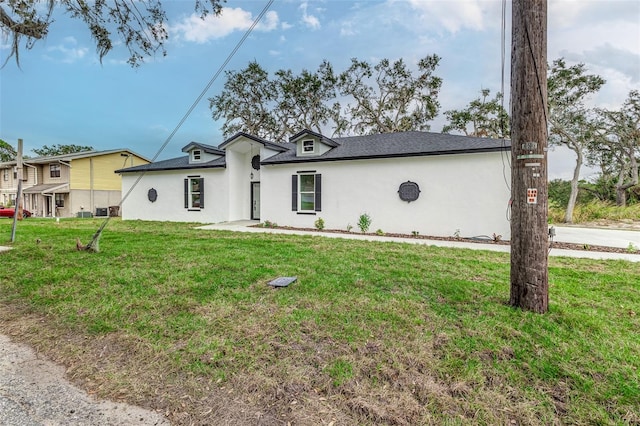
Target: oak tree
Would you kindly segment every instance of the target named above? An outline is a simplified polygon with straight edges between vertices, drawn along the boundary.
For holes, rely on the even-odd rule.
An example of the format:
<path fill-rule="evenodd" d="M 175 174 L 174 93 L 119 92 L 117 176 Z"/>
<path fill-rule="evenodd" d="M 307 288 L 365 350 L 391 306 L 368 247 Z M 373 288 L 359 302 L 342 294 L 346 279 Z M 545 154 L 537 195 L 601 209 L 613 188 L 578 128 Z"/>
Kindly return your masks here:
<path fill-rule="evenodd" d="M 27 0 L 0 0 L 0 30 L 7 35 L 10 41 L 10 52 L 3 65 L 13 56 L 19 66 L 19 54 L 22 47 L 29 49 L 38 41 L 45 38 L 54 22 L 53 15 L 57 8 L 62 9 L 73 18 L 83 21 L 87 26 L 96 45 L 96 49 L 100 60 L 120 41 L 128 48 L 130 56 L 128 61 L 131 66 L 138 66 L 147 57 L 159 51 L 166 55 L 164 44 L 168 38 L 166 22 L 167 17 L 161 0 L 47 0 L 43 1 Z M 225 0 L 195 0 L 194 10 L 203 18 L 211 13 L 219 14 Z"/>
<path fill-rule="evenodd" d="M 590 159 L 593 164 L 600 164 L 604 174 L 615 178 L 614 183 L 616 195 L 616 205 L 625 207 L 627 199 L 627 191 L 639 184 L 640 145 L 640 91 L 632 90 L 619 110 L 613 111 L 602 109 L 597 110 L 599 116 L 597 134 L 591 147 Z"/>
<path fill-rule="evenodd" d="M 0 162 L 8 162 L 14 160 L 15 160 L 17 153 L 15 149 L 8 143 L 3 140 L 0 139 Z"/>
<path fill-rule="evenodd" d="M 223 90 L 217 95 L 209 99 L 211 109 L 214 120 L 225 119 L 221 131 L 227 137 L 241 131 L 263 138 L 277 141 L 282 132 L 278 125 L 274 111 L 277 104 L 278 92 L 275 82 L 271 80 L 267 71 L 260 66 L 256 61 L 251 61 L 246 68 L 239 71 L 226 71 L 226 80 Z"/>
<path fill-rule="evenodd" d="M 467 136 L 497 138 L 509 138 L 509 116 L 502 104 L 503 95 L 498 92 L 493 99 L 488 99 L 490 95 L 490 89 L 482 89 L 481 96 L 471 101 L 466 108 L 459 110 L 447 110 L 444 114 L 448 121 L 441 131 L 444 133 L 449 133 L 455 131 L 465 134 Z"/>
<path fill-rule="evenodd" d="M 549 71 L 547 83 L 548 91 L 548 106 L 549 144 L 558 146 L 564 145 L 576 154 L 576 163 L 571 181 L 571 190 L 564 218 L 565 223 L 573 223 L 573 214 L 579 190 L 578 186 L 581 168 L 584 162 L 584 158 L 594 136 L 594 111 L 586 107 L 586 102 L 590 96 L 599 91 L 606 81 L 601 76 L 588 74 L 584 64 L 580 63 L 569 67 L 563 58 L 554 61 Z"/>
<path fill-rule="evenodd" d="M 356 134 L 367 134 L 397 132 L 415 130 L 430 130 L 430 122 L 437 114 L 440 106 L 437 99 L 443 80 L 433 74 L 441 58 L 434 54 L 423 58 L 418 63 L 417 76 L 410 70 L 402 59 L 392 62 L 387 59 L 383 59 L 375 65 L 353 58 L 351 66 L 339 75 L 338 86 L 341 95 L 354 100 L 347 107 L 348 130 Z"/>

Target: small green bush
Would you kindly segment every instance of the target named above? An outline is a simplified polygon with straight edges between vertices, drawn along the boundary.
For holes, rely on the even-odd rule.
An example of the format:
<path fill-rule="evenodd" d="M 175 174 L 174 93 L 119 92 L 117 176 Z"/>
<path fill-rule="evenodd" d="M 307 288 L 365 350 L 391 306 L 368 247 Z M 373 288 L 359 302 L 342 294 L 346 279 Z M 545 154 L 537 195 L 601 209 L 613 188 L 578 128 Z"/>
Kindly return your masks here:
<path fill-rule="evenodd" d="M 318 230 L 322 230 L 325 228 L 325 224 L 323 219 L 322 218 L 318 218 L 315 222 L 314 224 L 316 229 Z"/>
<path fill-rule="evenodd" d="M 369 229 L 372 222 L 372 220 L 369 214 L 368 213 L 364 213 L 360 215 L 358 222 L 358 226 L 361 232 L 364 233 L 368 232 Z"/>

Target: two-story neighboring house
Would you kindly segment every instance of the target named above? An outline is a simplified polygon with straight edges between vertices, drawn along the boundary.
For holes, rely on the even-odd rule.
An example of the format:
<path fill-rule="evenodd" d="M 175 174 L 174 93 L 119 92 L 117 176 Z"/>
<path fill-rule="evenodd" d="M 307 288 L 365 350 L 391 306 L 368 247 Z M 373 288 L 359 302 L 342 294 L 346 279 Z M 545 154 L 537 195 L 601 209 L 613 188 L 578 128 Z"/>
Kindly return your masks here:
<path fill-rule="evenodd" d="M 23 206 L 35 216 L 46 217 L 69 217 L 91 213 L 93 215 L 106 215 L 109 207 L 119 205 L 122 196 L 121 189 L 121 177 L 113 171 L 126 167 L 147 164 L 149 160 L 128 149 L 117 149 L 105 151 L 90 151 L 54 156 L 37 157 L 23 160 L 22 186 Z M 16 161 L 0 163 L 0 204 L 7 205 L 15 204 L 18 183 Z"/>

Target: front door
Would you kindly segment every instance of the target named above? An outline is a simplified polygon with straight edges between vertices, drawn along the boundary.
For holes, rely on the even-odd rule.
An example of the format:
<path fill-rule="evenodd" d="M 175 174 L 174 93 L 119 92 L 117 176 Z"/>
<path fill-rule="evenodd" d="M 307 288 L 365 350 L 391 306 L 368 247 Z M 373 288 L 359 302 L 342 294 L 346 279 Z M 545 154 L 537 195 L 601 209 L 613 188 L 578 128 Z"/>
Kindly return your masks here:
<path fill-rule="evenodd" d="M 45 201 L 45 217 L 52 217 L 52 210 L 51 201 L 52 197 L 50 196 L 46 196 L 44 197 Z"/>
<path fill-rule="evenodd" d="M 252 182 L 251 185 L 251 204 L 252 202 L 251 219 L 254 220 L 260 220 L 260 182 Z"/>

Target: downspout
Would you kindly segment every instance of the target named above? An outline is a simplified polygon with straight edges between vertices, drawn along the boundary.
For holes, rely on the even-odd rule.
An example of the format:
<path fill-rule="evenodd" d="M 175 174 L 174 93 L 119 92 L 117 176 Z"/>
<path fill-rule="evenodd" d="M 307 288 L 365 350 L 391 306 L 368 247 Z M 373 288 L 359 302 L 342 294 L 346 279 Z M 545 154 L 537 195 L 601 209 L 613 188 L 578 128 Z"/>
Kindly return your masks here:
<path fill-rule="evenodd" d="M 58 164 L 59 163 L 68 167 L 69 169 L 68 179 L 69 185 L 69 205 L 71 205 L 71 169 L 72 167 L 70 162 L 68 163 L 61 160 L 58 160 Z M 57 207 L 55 203 L 55 192 L 53 195 L 52 201 L 54 210 L 57 210 Z"/>
<path fill-rule="evenodd" d="M 38 181 L 38 171 L 37 167 L 34 166 L 26 163 L 22 163 L 26 166 L 32 168 L 34 171 L 34 186 L 37 185 Z M 31 202 L 29 203 L 30 207 L 33 212 L 36 212 L 37 206 L 37 201 L 35 201 L 33 206 L 31 206 Z M 37 195 L 38 194 L 33 194 L 32 193 L 30 202 L 31 201 L 37 200 Z"/>
<path fill-rule="evenodd" d="M 89 158 L 90 164 L 90 205 L 91 207 L 90 212 L 94 212 L 95 211 L 94 200 L 94 175 L 93 162 L 93 158 Z"/>

